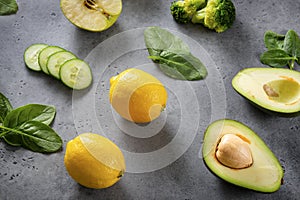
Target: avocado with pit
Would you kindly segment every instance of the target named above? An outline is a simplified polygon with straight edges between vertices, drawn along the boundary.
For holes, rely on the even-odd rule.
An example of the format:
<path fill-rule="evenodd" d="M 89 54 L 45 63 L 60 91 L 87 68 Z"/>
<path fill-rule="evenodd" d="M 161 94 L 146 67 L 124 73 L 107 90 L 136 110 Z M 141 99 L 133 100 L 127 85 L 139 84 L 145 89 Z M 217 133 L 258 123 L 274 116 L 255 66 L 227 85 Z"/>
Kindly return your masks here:
<path fill-rule="evenodd" d="M 292 117 L 300 115 L 300 73 L 296 71 L 288 69 L 280 68 L 248 68 L 238 72 L 232 80 L 232 86 L 237 92 L 259 108 L 264 111 L 270 114 L 273 114 L 284 117 Z"/>
<path fill-rule="evenodd" d="M 255 132 L 245 125 L 237 121 L 226 119 L 222 119 L 216 121 L 209 125 L 205 132 L 202 149 L 203 160 L 209 170 L 222 179 L 235 185 L 257 191 L 267 193 L 276 192 L 280 187 L 283 180 L 283 170 L 278 160 L 272 152 L 259 136 Z"/>

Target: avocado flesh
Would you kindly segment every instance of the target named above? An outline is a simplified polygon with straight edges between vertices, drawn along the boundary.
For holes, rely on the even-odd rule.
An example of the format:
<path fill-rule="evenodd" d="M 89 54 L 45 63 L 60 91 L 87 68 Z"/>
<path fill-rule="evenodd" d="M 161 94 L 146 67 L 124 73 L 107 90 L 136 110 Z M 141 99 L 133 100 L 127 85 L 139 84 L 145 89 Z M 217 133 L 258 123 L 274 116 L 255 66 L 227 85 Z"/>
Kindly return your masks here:
<path fill-rule="evenodd" d="M 232 83 L 233 88 L 241 95 L 247 99 L 252 103 L 260 108 L 265 111 L 282 116 L 289 117 L 295 116 L 300 114 L 300 74 L 299 72 L 287 69 L 271 68 L 249 68 L 239 71 L 236 76 L 233 78 Z"/>
<path fill-rule="evenodd" d="M 226 120 L 219 120 L 212 123 L 207 129 L 204 135 L 204 140 L 202 150 L 203 158 L 206 165 L 213 173 L 222 179 L 235 185 L 261 192 L 274 192 L 279 189 L 283 178 L 283 171 L 281 166 L 277 159 L 271 151 L 261 139 L 251 129 L 237 121 L 225 119 Z M 251 150 L 253 161 L 252 165 L 246 168 L 240 169 L 233 169 L 222 164 L 216 157 L 216 151 L 218 144 L 222 137 L 227 134 L 235 134 L 248 143 Z"/>

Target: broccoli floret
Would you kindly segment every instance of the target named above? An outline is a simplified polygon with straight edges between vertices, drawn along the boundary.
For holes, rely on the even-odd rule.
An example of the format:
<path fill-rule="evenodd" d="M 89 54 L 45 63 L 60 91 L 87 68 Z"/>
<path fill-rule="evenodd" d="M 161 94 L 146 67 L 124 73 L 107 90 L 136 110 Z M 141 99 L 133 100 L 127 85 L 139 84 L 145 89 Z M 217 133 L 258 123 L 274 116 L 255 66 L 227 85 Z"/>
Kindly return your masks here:
<path fill-rule="evenodd" d="M 235 9 L 234 5 L 231 0 L 208 0 L 206 7 L 200 10 L 198 10 L 192 18 L 192 23 L 201 23 L 205 26 L 211 29 L 213 29 L 217 32 L 223 32 L 232 26 L 233 23 L 235 19 Z"/>
<path fill-rule="evenodd" d="M 176 1 L 172 2 L 171 7 L 170 6 L 171 13 L 175 20 L 180 23 L 186 23 L 190 22 L 193 16 L 196 12 L 198 10 L 202 8 L 206 5 L 206 0 L 178 0 L 180 1 Z"/>

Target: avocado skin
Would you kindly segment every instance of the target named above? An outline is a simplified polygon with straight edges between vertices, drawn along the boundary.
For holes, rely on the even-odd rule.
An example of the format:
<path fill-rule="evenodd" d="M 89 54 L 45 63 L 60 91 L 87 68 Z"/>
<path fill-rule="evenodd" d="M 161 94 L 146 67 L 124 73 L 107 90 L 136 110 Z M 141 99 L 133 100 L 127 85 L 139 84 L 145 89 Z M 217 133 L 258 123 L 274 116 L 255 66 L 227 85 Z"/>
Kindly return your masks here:
<path fill-rule="evenodd" d="M 220 180 L 227 183 L 231 184 L 240 188 L 241 189 L 247 191 L 245 190 L 249 190 L 261 193 L 269 193 L 271 192 L 266 192 L 258 191 L 251 189 L 247 189 L 249 188 L 242 187 L 234 183 L 230 182 L 229 182 L 225 180 L 220 177 L 210 169 L 206 163 L 204 157 L 202 160 L 205 166 L 211 174 L 212 174 Z"/>
<path fill-rule="evenodd" d="M 265 108 L 255 103 L 241 94 L 238 90 L 237 91 L 233 85 L 234 90 L 241 96 L 249 102 L 249 103 L 257 108 L 262 111 L 270 115 L 280 117 L 290 118 L 300 116 L 300 111 L 296 112 L 288 113 L 275 111 L 268 109 Z"/>
<path fill-rule="evenodd" d="M 220 177 L 210 169 L 206 163 L 204 157 L 202 160 L 205 166 L 210 172 L 212 174 L 220 180 L 227 183 L 231 184 L 240 188 L 241 189 L 246 190 L 244 191 L 249 190 L 253 191 L 264 194 L 269 194 L 275 192 L 275 191 L 266 192 L 261 191 L 248 188 L 246 188 L 232 182 L 228 182 L 228 181 L 223 179 Z M 283 184 L 283 179 L 282 177 L 281 184 L 282 186 Z M 276 190 L 276 191 L 279 190 L 279 188 Z"/>

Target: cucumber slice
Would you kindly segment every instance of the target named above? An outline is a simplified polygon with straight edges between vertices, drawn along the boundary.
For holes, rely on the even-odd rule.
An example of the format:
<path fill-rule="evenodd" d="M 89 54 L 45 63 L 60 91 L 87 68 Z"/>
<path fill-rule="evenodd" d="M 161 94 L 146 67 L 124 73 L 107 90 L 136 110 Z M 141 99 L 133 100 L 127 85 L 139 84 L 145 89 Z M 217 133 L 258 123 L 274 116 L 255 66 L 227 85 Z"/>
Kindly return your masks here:
<path fill-rule="evenodd" d="M 24 53 L 24 61 L 27 67 L 32 70 L 37 71 L 41 71 L 41 68 L 38 62 L 38 57 L 40 53 L 44 48 L 48 47 L 48 45 L 46 44 L 33 44 L 27 48 Z"/>
<path fill-rule="evenodd" d="M 49 74 L 47 67 L 47 62 L 49 57 L 53 54 L 60 51 L 66 51 L 62 48 L 57 46 L 49 46 L 45 48 L 40 52 L 38 59 L 39 64 L 41 68 L 44 73 Z"/>
<path fill-rule="evenodd" d="M 88 64 L 82 60 L 76 58 L 65 62 L 61 67 L 60 72 L 60 77 L 62 82 L 69 87 L 78 90 L 86 88 L 91 84 L 92 80 L 92 75 L 91 70 Z"/>
<path fill-rule="evenodd" d="M 55 53 L 50 56 L 47 62 L 47 67 L 48 71 L 50 74 L 58 79 L 60 79 L 60 75 L 59 72 L 62 65 L 67 61 L 71 59 L 76 58 L 76 56 L 72 53 L 68 51 L 60 51 Z"/>

